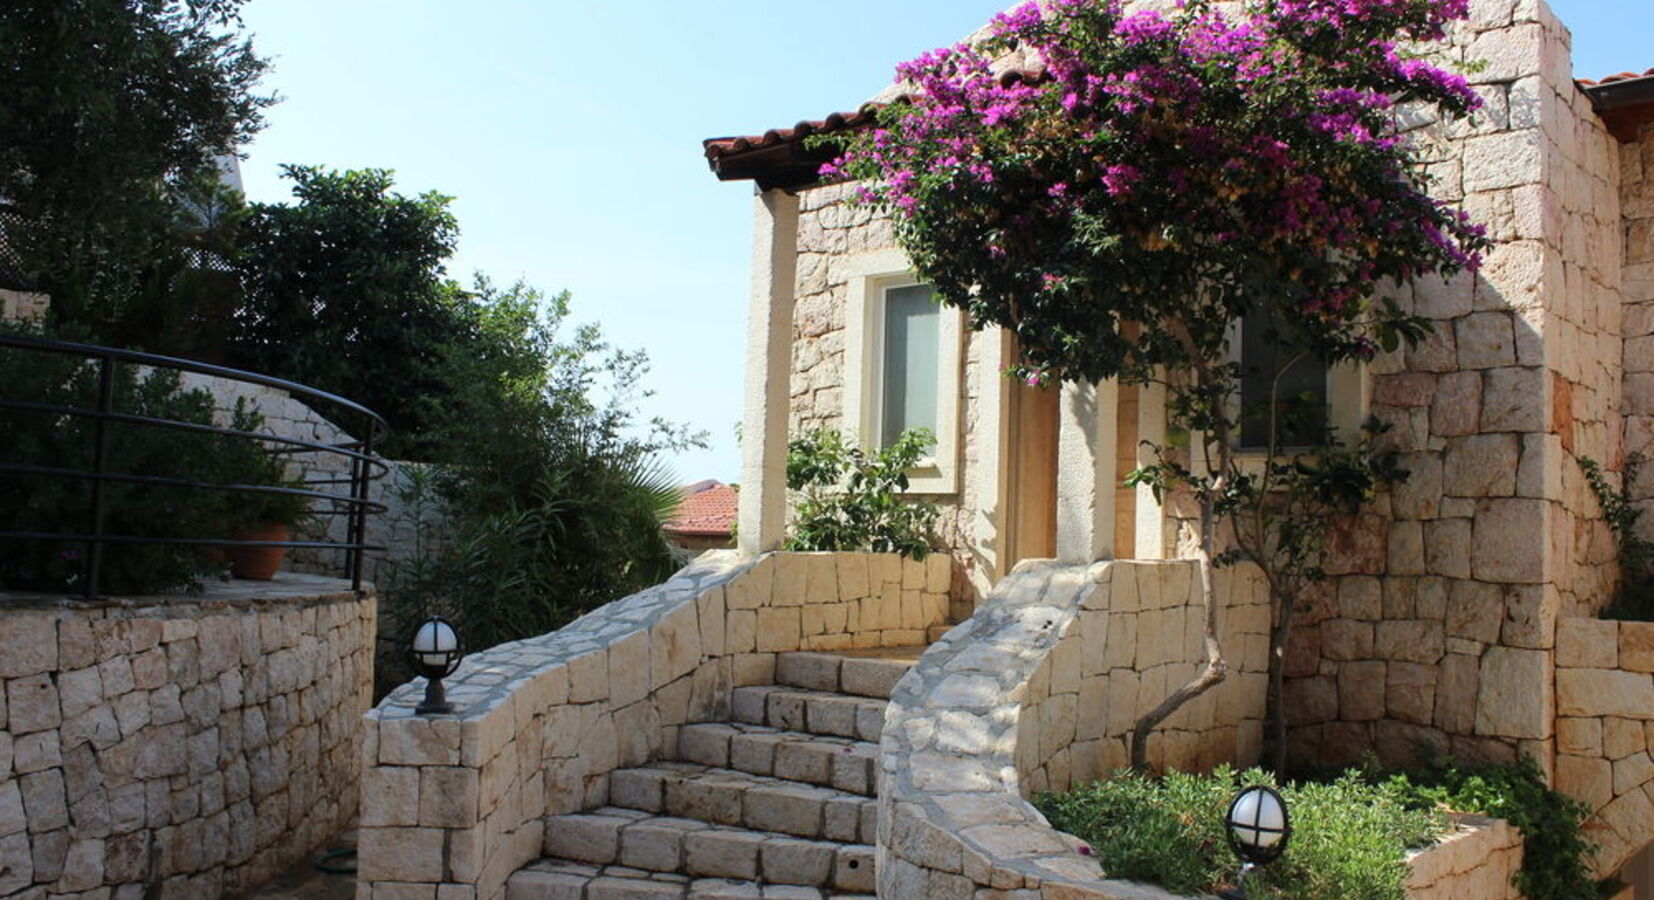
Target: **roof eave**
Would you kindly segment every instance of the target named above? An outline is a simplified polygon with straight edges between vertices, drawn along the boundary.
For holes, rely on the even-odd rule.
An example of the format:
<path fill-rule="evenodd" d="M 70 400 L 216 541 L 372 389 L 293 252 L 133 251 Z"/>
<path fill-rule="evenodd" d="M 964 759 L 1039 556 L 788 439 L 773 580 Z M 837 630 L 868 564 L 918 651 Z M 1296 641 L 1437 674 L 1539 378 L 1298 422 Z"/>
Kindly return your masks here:
<path fill-rule="evenodd" d="M 1636 140 L 1640 127 L 1654 121 L 1654 75 L 1621 79 L 1583 86 L 1584 91 L 1610 131 L 1619 140 L 1628 142 Z"/>

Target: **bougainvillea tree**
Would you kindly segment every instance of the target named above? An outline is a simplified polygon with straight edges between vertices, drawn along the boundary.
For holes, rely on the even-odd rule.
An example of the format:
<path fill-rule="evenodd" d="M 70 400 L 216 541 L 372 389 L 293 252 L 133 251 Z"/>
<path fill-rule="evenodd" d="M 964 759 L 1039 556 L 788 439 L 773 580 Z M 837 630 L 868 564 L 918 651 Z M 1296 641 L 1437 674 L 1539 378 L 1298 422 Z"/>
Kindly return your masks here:
<path fill-rule="evenodd" d="M 1279 344 L 1330 365 L 1371 356 L 1422 336 L 1428 326 L 1390 298 L 1396 287 L 1422 275 L 1472 269 L 1486 240 L 1461 212 L 1431 198 L 1417 149 L 1395 129 L 1396 111 L 1403 103 L 1467 116 L 1479 103 L 1465 80 L 1414 54 L 1466 14 L 1467 0 L 1254 0 L 1232 5 L 1190 0 L 1169 11 L 1128 11 L 1110 0 L 1043 0 L 998 16 L 982 40 L 928 53 L 897 69 L 909 93 L 880 112 L 876 126 L 851 136 L 824 176 L 861 180 L 861 200 L 891 211 L 900 243 L 943 302 L 965 310 L 976 328 L 997 324 L 1015 333 L 1022 354 L 1012 374 L 1033 381 L 1167 383 L 1171 420 L 1198 438 L 1139 475 L 1154 484 L 1191 488 L 1201 508 L 1200 570 L 1206 597 L 1206 662 L 1196 677 L 1140 722 L 1133 736 L 1132 762 L 1146 762 L 1146 734 L 1177 707 L 1222 680 L 1226 668 L 1216 634 L 1212 584 L 1217 523 L 1255 483 L 1235 462 L 1239 370 L 1228 345 L 1240 319 L 1264 315 L 1279 326 Z"/>

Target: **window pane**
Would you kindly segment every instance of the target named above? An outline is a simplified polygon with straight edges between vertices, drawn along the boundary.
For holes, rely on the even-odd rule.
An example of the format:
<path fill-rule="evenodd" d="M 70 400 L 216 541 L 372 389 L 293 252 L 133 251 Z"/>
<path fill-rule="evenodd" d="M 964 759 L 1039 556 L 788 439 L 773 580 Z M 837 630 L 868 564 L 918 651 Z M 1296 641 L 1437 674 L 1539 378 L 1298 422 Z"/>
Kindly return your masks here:
<path fill-rule="evenodd" d="M 879 440 L 882 446 L 889 446 L 907 429 L 922 427 L 935 432 L 937 427 L 938 358 L 940 325 L 940 312 L 929 285 L 914 285 L 887 289 L 884 294 L 884 323 L 883 377 L 881 389 L 881 416 Z"/>
<path fill-rule="evenodd" d="M 1269 443 L 1269 405 L 1273 385 L 1278 442 L 1281 447 L 1316 445 L 1327 421 L 1327 369 L 1323 362 L 1313 357 L 1300 357 L 1275 380 L 1277 368 L 1287 362 L 1289 356 L 1282 350 L 1280 329 L 1271 317 L 1254 315 L 1242 321 L 1241 358 L 1243 373 L 1241 388 L 1242 420 L 1240 445 L 1245 448 L 1266 448 Z"/>

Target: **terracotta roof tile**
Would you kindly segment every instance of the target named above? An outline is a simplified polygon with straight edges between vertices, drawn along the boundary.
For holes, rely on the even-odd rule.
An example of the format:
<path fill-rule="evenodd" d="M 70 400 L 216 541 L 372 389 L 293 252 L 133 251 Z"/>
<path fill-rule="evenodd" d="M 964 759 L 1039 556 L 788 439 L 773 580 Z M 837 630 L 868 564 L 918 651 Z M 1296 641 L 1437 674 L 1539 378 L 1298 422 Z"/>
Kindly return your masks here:
<path fill-rule="evenodd" d="M 689 536 L 727 536 L 732 535 L 737 518 L 738 502 L 738 489 L 714 481 L 698 483 L 687 489 L 674 513 L 663 525 L 663 530 L 671 534 Z"/>
<path fill-rule="evenodd" d="M 1640 73 L 1628 71 L 1609 75 L 1597 80 L 1587 79 L 1576 79 L 1582 87 L 1587 87 L 1654 76 L 1654 67 Z"/>

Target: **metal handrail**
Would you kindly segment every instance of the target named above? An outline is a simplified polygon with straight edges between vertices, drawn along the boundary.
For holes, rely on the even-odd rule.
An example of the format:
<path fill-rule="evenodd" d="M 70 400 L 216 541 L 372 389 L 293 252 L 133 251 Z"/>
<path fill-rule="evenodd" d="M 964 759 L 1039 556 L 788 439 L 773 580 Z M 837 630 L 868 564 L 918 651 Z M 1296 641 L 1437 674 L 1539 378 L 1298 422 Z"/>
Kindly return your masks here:
<path fill-rule="evenodd" d="M 98 404 L 91 407 L 0 399 L 0 409 L 82 418 L 94 422 L 94 460 L 91 470 L 16 463 L 0 463 L 0 473 L 79 479 L 91 483 L 90 528 L 82 532 L 0 531 L 0 540 L 46 540 L 86 544 L 88 563 L 84 592 L 88 599 L 98 596 L 105 545 L 157 545 L 331 549 L 345 551 L 352 588 L 361 590 L 365 552 L 385 550 L 383 546 L 366 544 L 367 515 L 386 511 L 382 504 L 368 500 L 369 484 L 389 472 L 389 466 L 373 451 L 390 433 L 384 417 L 351 400 L 309 386 L 263 374 L 157 354 L 52 339 L 0 334 L 0 347 L 81 357 L 98 365 Z M 104 485 L 111 482 L 240 493 L 301 496 L 326 503 L 329 508 L 310 511 L 311 516 L 347 515 L 346 540 L 241 540 L 224 537 L 149 537 L 106 533 Z M 115 366 L 120 363 L 193 373 L 280 390 L 309 402 L 342 410 L 341 417 L 359 420 L 361 438 L 331 443 L 174 419 L 124 413 L 114 409 Z M 300 481 L 305 487 L 235 484 L 109 471 L 109 422 L 222 436 L 253 441 L 270 453 L 291 454 L 314 453 L 331 455 L 349 462 L 350 477 L 322 477 Z M 308 489 L 320 485 L 349 485 L 348 494 Z"/>

